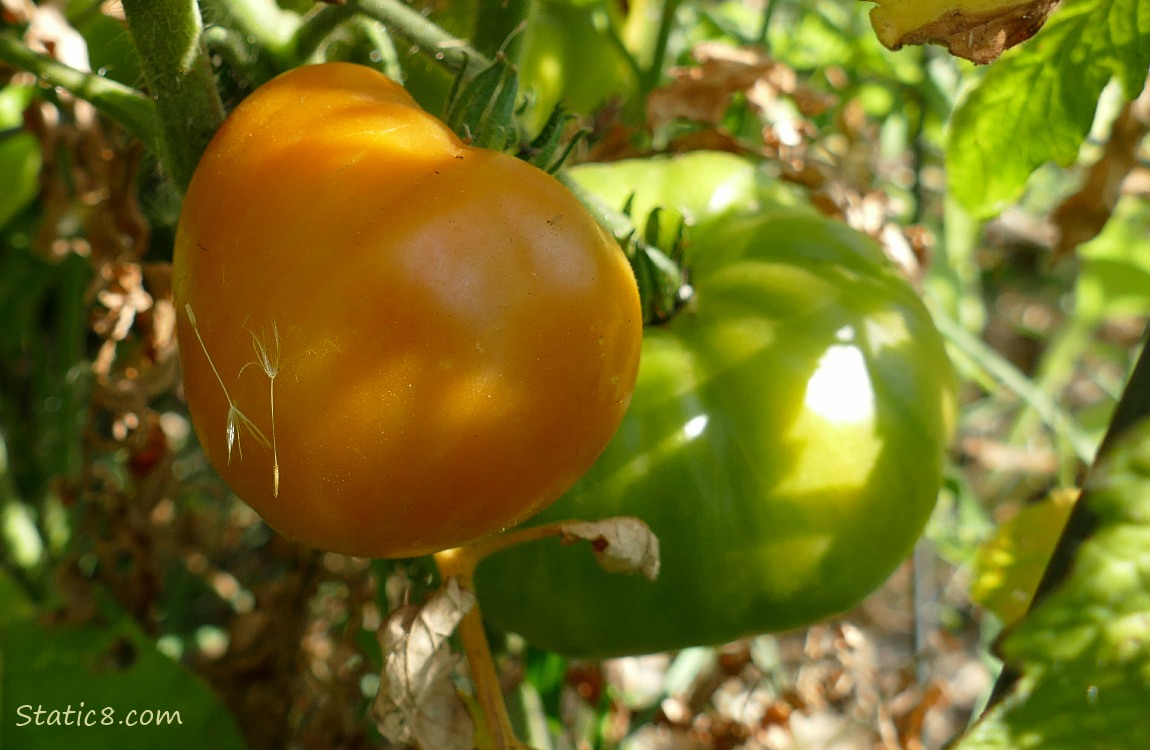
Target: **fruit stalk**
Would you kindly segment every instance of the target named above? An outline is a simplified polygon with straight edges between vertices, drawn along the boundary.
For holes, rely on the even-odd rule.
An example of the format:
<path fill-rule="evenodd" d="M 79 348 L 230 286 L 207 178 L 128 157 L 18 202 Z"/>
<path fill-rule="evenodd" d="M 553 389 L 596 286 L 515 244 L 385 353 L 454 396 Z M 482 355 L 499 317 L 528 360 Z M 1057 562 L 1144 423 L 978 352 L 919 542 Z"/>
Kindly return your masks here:
<path fill-rule="evenodd" d="M 224 112 L 212 69 L 202 42 L 203 23 L 195 0 L 124 0 L 123 5 L 130 32 L 138 52 L 149 90 L 155 100 L 159 121 L 159 155 L 172 180 L 183 191 L 187 186 L 201 155 L 224 118 Z"/>
<path fill-rule="evenodd" d="M 457 630 L 469 665 L 476 698 L 484 719 L 480 724 L 490 735 L 491 746 L 499 750 L 530 750 L 516 738 L 503 697 L 499 679 L 485 631 L 479 605 L 477 602 L 464 616 Z M 477 555 L 469 546 L 441 551 L 433 555 L 443 580 L 454 576 L 462 587 L 474 592 L 474 568 L 483 555 Z"/>

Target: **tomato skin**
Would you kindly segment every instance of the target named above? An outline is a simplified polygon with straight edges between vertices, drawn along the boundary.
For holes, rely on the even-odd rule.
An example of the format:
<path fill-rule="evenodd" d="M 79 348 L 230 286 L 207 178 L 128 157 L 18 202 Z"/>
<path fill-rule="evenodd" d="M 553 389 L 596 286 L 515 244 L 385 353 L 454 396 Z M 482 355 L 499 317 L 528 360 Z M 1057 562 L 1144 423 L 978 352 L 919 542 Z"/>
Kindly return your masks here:
<path fill-rule="evenodd" d="M 520 634 L 540 647 L 575 655 L 600 658 L 719 643 L 754 634 L 804 626 L 852 607 L 885 579 L 912 548 L 936 501 L 953 414 L 954 379 L 940 337 L 915 292 L 894 272 L 870 240 L 844 226 L 795 208 L 766 208 L 742 218 L 729 215 L 690 234 L 686 260 L 695 292 L 693 304 L 666 325 L 646 330 L 639 379 L 630 410 L 601 459 L 570 492 L 529 523 L 633 515 L 645 520 L 660 539 L 662 569 L 656 582 L 600 571 L 587 550 L 543 540 L 500 552 L 480 564 L 475 581 L 484 613 L 494 625 Z"/>
<path fill-rule="evenodd" d="M 629 402 L 637 367 L 642 322 L 633 275 L 618 248 L 569 192 L 550 176 L 508 155 L 467 147 L 439 121 L 419 109 L 399 85 L 371 69 L 342 62 L 293 69 L 255 91 L 225 122 L 202 159 L 186 195 L 177 233 L 173 276 L 186 392 L 196 432 L 213 465 L 234 491 L 282 534 L 326 550 L 371 557 L 407 557 L 455 546 L 518 522 L 560 495 L 589 467 L 609 439 Z M 266 439 L 232 419 L 242 446 L 229 446 L 229 397 Z"/>

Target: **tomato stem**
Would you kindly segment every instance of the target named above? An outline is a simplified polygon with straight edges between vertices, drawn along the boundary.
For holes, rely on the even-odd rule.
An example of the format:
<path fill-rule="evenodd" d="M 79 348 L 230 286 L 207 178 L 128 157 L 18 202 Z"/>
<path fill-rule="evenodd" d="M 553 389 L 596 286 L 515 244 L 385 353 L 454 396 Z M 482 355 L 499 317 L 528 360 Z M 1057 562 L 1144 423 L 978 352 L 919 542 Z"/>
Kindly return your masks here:
<path fill-rule="evenodd" d="M 408 40 L 437 63 L 452 71 L 460 71 L 464 82 L 469 81 L 491 65 L 491 60 L 476 50 L 465 41 L 454 36 L 410 7 L 396 0 L 346 0 L 344 7 L 350 12 L 356 12 L 378 20 L 388 28 L 389 32 Z"/>
<path fill-rule="evenodd" d="M 272 66 L 277 73 L 295 66 L 296 62 L 293 58 L 295 37 L 301 22 L 298 14 L 281 8 L 274 0 L 198 0 L 212 22 L 237 33 L 240 37 L 272 59 Z M 249 53 L 255 59 L 263 56 Z"/>
<path fill-rule="evenodd" d="M 490 734 L 491 746 L 499 750 L 528 750 L 527 746 L 517 739 L 503 698 L 499 678 L 483 624 L 478 601 L 464 616 L 457 630 L 469 665 L 476 698 L 485 720 L 486 729 Z M 433 555 L 443 580 L 454 576 L 462 587 L 474 592 L 474 568 L 482 556 L 476 556 L 474 547 L 461 547 L 442 551 Z"/>
<path fill-rule="evenodd" d="M 537 540 L 564 535 L 564 528 L 575 521 L 561 521 L 516 529 L 479 540 L 467 546 L 467 550 L 475 564 L 492 554 L 511 547 Z"/>
<path fill-rule="evenodd" d="M 171 178 L 181 191 L 186 189 L 201 155 L 224 118 L 224 110 L 216 85 L 216 81 L 202 41 L 203 23 L 196 0 L 123 0 L 124 11 L 150 93 L 154 96 L 159 120 L 159 155 Z"/>
<path fill-rule="evenodd" d="M 95 74 L 78 70 L 45 55 L 33 51 L 23 44 L 12 34 L 0 33 L 0 60 L 18 69 L 30 72 L 49 85 L 63 89 L 81 99 L 88 101 L 98 110 L 117 122 L 154 152 L 158 136 L 158 125 L 155 105 L 140 91 Z"/>

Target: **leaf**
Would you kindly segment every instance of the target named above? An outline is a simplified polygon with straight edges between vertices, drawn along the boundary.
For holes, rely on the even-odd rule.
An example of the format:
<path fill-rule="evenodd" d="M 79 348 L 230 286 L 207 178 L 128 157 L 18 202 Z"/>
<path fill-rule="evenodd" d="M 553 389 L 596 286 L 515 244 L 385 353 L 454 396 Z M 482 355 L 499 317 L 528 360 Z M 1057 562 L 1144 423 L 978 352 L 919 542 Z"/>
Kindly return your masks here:
<path fill-rule="evenodd" d="M 1024 615 L 1058 540 L 1077 495 L 1077 491 L 1054 491 L 1041 501 L 1025 505 L 1012 516 L 1000 524 L 995 535 L 979 548 L 974 559 L 974 579 L 971 592 L 972 598 L 987 609 L 996 613 L 1006 625 L 1013 624 Z"/>
<path fill-rule="evenodd" d="M 585 540 L 590 542 L 599 565 L 609 573 L 641 573 L 650 580 L 655 580 L 658 575 L 660 563 L 658 539 L 644 522 L 634 517 L 621 516 L 594 522 L 573 522 L 562 524 L 563 541 Z"/>
<path fill-rule="evenodd" d="M 808 117 L 824 113 L 834 102 L 833 98 L 805 85 L 792 68 L 754 47 L 736 47 L 720 41 L 706 41 L 697 45 L 690 53 L 698 65 L 673 68 L 670 72 L 671 80 L 668 84 L 651 92 L 646 105 L 649 129 L 657 130 L 680 118 L 693 122 L 719 125 L 736 94 L 745 94 L 751 103 L 761 108 L 768 106 L 781 94 L 790 97 L 803 115 Z"/>
<path fill-rule="evenodd" d="M 1112 77 L 1118 76 L 1129 99 L 1136 98 L 1142 89 L 1150 62 L 1150 13 L 1146 13 L 1141 0 L 1067 0 L 1032 41 L 1006 55 L 996 62 L 957 108 L 951 120 L 946 157 L 950 191 L 970 212 L 984 216 L 995 212 L 1003 203 L 1016 199 L 1033 170 L 1048 161 L 1071 164 L 1090 129 L 1101 92 Z"/>
<path fill-rule="evenodd" d="M 1131 426 L 1093 470 L 1082 496 L 1095 520 L 1092 534 L 1079 546 L 1069 576 L 1006 637 L 1001 648 L 1007 665 L 1022 674 L 1011 690 L 956 746 L 954 750 L 1142 750 L 1150 746 L 1150 722 L 1146 721 L 1147 693 L 1150 682 L 1150 527 L 1150 419 Z"/>
<path fill-rule="evenodd" d="M 1121 195 L 1122 186 L 1139 161 L 1141 144 L 1150 129 L 1150 86 L 1144 88 L 1140 96 L 1125 107 L 1114 121 L 1109 137 L 1098 160 L 1091 166 L 1080 189 L 1063 201 L 1052 213 L 1051 220 L 1058 232 L 1058 240 L 1055 250 L 1055 257 L 1065 257 L 1082 244 L 1097 236 L 1109 220 Z"/>
<path fill-rule="evenodd" d="M 381 734 L 391 742 L 399 744 L 412 743 L 429 750 L 470 750 L 473 746 L 474 725 L 466 705 L 456 690 L 451 677 L 460 658 L 450 650 L 448 640 L 464 616 L 475 604 L 474 594 L 460 585 L 457 579 L 451 577 L 421 606 L 404 606 L 394 610 L 380 628 L 379 636 L 384 659 L 379 692 L 373 704 L 374 717 Z"/>
<path fill-rule="evenodd" d="M 945 46 L 951 54 L 982 64 L 993 62 L 1006 50 L 1032 37 L 1043 25 L 1047 17 L 1058 4 L 1059 0 L 875 0 L 878 4 L 870 13 L 872 25 L 880 41 L 894 51 L 905 45 L 939 44 Z"/>

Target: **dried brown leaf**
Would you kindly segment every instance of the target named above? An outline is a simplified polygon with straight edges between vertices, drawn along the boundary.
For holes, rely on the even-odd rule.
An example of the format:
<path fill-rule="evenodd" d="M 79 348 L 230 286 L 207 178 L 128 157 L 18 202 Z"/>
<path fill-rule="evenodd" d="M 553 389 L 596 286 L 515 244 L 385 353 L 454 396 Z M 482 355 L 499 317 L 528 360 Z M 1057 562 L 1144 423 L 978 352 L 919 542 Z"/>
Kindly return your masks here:
<path fill-rule="evenodd" d="M 890 49 L 896 50 L 906 45 L 938 44 L 946 47 L 951 54 L 979 64 L 991 63 L 1006 50 L 1033 37 L 1061 0 L 875 0 L 877 6 L 870 11 L 872 25 L 879 40 Z"/>
<path fill-rule="evenodd" d="M 565 540 L 572 541 L 577 539 L 589 541 L 598 562 L 605 570 L 615 573 L 641 573 L 650 580 L 655 580 L 658 575 L 660 563 L 658 539 L 644 522 L 634 517 L 621 516 L 593 522 L 575 522 L 564 524 L 562 530 Z"/>
<path fill-rule="evenodd" d="M 727 46 L 720 54 L 708 55 L 696 48 L 695 57 L 699 62 L 698 66 L 676 68 L 671 71 L 672 82 L 650 93 L 647 103 L 647 114 L 650 127 L 656 129 L 677 119 L 713 124 L 720 122 L 735 93 L 746 90 L 768 71 L 772 63 L 751 52 Z"/>
<path fill-rule="evenodd" d="M 101 270 L 101 274 L 104 278 L 104 287 L 97 292 L 97 299 L 107 312 L 98 318 L 94 326 L 95 330 L 104 337 L 117 341 L 122 341 L 131 329 L 137 315 L 151 309 L 153 305 L 153 299 L 143 287 L 143 270 L 137 262 L 107 264 Z"/>
<path fill-rule="evenodd" d="M 1080 189 L 1056 208 L 1050 219 L 1058 233 L 1058 239 L 1054 249 L 1056 257 L 1063 257 L 1073 252 L 1077 246 L 1096 237 L 1109 219 L 1119 199 L 1126 179 L 1138 164 L 1141 144 L 1150 129 L 1150 86 L 1135 100 L 1127 104 L 1115 120 L 1101 156 L 1090 168 Z"/>
<path fill-rule="evenodd" d="M 648 124 L 654 130 L 677 119 L 716 125 L 723 119 L 735 93 L 746 93 L 749 103 L 763 110 L 781 95 L 791 97 L 803 114 L 809 116 L 822 112 L 834 102 L 832 98 L 805 86 L 792 68 L 772 58 L 759 47 L 736 47 L 720 41 L 708 41 L 698 45 L 691 53 L 698 65 L 674 68 L 670 71 L 672 82 L 650 93 L 647 103 Z"/>
<path fill-rule="evenodd" d="M 474 723 L 452 680 L 452 674 L 460 658 L 450 650 L 448 640 L 464 616 L 475 604 L 474 594 L 451 577 L 421 606 L 404 606 L 393 611 L 380 628 L 379 635 L 384 661 L 379 692 L 373 705 L 374 718 L 382 735 L 393 743 L 414 743 L 429 750 L 470 750 L 473 746 Z"/>

